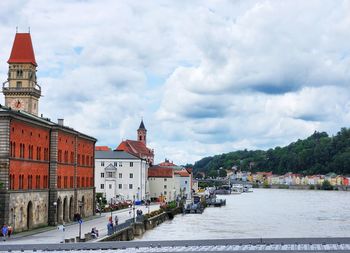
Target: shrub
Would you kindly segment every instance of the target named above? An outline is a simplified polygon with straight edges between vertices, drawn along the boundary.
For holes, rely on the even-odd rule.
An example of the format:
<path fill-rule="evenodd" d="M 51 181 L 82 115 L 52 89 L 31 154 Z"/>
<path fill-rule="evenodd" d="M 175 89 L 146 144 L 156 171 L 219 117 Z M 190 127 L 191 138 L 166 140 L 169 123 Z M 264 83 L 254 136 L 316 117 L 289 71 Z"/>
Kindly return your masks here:
<path fill-rule="evenodd" d="M 333 190 L 333 187 L 328 180 L 324 180 L 321 187 L 322 190 Z"/>
<path fill-rule="evenodd" d="M 315 185 L 309 185 L 309 189 L 312 190 L 316 189 L 315 188 Z"/>

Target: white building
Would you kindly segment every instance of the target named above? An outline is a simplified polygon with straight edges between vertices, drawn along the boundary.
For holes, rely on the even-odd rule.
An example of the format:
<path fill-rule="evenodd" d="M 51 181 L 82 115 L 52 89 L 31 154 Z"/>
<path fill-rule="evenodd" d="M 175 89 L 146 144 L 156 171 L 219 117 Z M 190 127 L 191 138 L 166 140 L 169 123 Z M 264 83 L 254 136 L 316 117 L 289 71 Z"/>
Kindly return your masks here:
<path fill-rule="evenodd" d="M 157 200 L 161 202 L 164 202 L 176 200 L 176 196 L 180 193 L 180 186 L 174 175 L 174 169 L 169 167 L 154 166 L 149 168 L 148 173 L 149 178 L 150 196 L 152 200 Z"/>
<path fill-rule="evenodd" d="M 125 200 L 144 200 L 149 199 L 148 174 L 148 165 L 147 161 L 123 151 L 97 151 L 95 153 L 95 181 L 96 193 L 101 193 L 104 195 L 108 202 L 124 199 Z"/>
<path fill-rule="evenodd" d="M 186 169 L 183 169 L 179 171 L 174 171 L 175 177 L 177 184 L 175 188 L 179 188 L 179 190 L 178 192 L 180 197 L 184 197 L 187 199 L 191 199 L 192 197 L 191 190 L 192 192 L 191 185 L 191 176 Z"/>

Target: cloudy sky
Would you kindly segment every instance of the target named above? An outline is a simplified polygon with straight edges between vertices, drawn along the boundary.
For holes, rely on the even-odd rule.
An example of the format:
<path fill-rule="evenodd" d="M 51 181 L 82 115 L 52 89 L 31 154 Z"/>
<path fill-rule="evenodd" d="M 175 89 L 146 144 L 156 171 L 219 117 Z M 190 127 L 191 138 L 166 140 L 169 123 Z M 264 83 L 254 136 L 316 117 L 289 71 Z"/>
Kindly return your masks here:
<path fill-rule="evenodd" d="M 350 1 L 325 0 L 243 1 L 114 1 L 55 1 L 37 0 L 29 1 L 8 0 L 0 2 L 0 77 L 5 82 L 8 67 L 7 63 L 17 26 L 19 32 L 27 32 L 30 27 L 38 68 L 38 79 L 43 91 L 39 111 L 53 120 L 64 118 L 65 124 L 98 138 L 98 145 L 107 145 L 114 148 L 124 139 L 134 139 L 142 116 L 148 132 L 148 146 L 155 149 L 157 162 L 167 158 L 179 164 L 191 163 L 205 156 L 242 149 L 267 149 L 278 145 L 282 146 L 300 138 L 305 138 L 316 130 L 336 134 L 339 128 L 350 126 Z M 0 103 L 5 103 L 1 95 Z"/>

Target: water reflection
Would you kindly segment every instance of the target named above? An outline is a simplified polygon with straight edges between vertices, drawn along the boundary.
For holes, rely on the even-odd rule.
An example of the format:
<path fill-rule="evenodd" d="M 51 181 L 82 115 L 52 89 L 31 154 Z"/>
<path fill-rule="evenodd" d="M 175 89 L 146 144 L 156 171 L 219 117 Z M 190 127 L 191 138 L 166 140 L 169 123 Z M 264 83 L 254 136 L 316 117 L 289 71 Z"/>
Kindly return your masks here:
<path fill-rule="evenodd" d="M 167 240 L 200 239 L 238 238 L 285 237 L 341 237 L 350 235 L 350 201 L 349 203 L 350 192 L 324 191 L 281 190 L 263 189 L 254 189 L 254 193 L 250 193 L 238 195 L 220 196 L 226 199 L 227 206 L 219 208 L 206 208 L 203 214 L 198 214 L 178 215 L 171 221 L 166 222 L 151 231 L 147 231 L 144 235 L 136 240 Z"/>

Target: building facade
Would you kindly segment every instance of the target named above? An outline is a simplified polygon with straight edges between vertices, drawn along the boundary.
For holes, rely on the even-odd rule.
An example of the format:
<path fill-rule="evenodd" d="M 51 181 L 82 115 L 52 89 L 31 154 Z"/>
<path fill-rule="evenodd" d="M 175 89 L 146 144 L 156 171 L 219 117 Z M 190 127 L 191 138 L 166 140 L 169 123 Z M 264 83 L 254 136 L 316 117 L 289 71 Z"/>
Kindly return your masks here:
<path fill-rule="evenodd" d="M 102 193 L 108 203 L 120 200 L 131 200 L 135 199 L 137 201 L 145 200 L 149 199 L 148 178 L 148 165 L 146 160 L 145 160 L 123 151 L 113 151 L 104 149 L 95 151 L 95 185 L 97 193 Z"/>
<path fill-rule="evenodd" d="M 46 225 L 55 225 L 73 220 L 74 214 L 79 213 L 82 217 L 93 215 L 95 211 L 94 188 L 94 148 L 96 139 L 65 126 L 62 119 L 55 123 L 46 118 L 38 117 L 39 99 L 41 95 L 41 89 L 36 80 L 36 63 L 30 35 L 29 33 L 17 33 L 14 42 L 9 62 L 8 80 L 3 84 L 3 91 L 5 98 L 5 106 L 1 106 L 0 113 L 0 224 L 10 224 L 18 232 Z"/>

